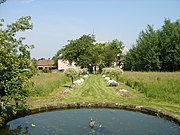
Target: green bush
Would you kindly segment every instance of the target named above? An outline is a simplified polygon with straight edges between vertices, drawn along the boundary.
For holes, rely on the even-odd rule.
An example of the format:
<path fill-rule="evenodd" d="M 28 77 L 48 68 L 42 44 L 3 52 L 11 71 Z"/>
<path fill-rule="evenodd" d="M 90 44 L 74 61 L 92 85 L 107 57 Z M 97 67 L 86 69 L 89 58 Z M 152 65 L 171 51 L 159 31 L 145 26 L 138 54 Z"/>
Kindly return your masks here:
<path fill-rule="evenodd" d="M 123 70 L 121 68 L 115 67 L 117 68 L 103 68 L 102 73 L 103 74 L 110 76 L 112 79 L 114 77 L 118 83 L 119 79 L 119 77 L 123 74 Z"/>
<path fill-rule="evenodd" d="M 51 72 L 47 69 L 43 69 L 42 72 L 44 73 L 48 73 Z"/>
<path fill-rule="evenodd" d="M 75 78 L 76 77 L 80 75 L 81 73 L 82 75 L 82 70 L 79 68 L 69 68 L 65 70 L 64 73 L 67 77 L 71 79 L 72 85 L 73 83 L 73 82 Z"/>

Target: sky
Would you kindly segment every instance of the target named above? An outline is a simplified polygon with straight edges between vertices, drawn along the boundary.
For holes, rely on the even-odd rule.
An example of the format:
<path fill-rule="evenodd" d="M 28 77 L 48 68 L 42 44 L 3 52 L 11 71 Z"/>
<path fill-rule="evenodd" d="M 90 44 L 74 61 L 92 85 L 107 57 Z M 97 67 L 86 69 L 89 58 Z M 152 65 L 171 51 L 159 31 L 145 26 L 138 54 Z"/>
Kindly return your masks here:
<path fill-rule="evenodd" d="M 79 38 L 85 34 L 95 34 L 96 42 L 107 42 L 111 41 L 115 39 L 121 40 L 129 50 L 135 44 L 139 34 L 141 31 L 146 29 L 148 24 L 153 26 L 155 30 L 161 28 L 164 23 L 165 18 L 169 19 L 173 22 L 180 18 L 180 0 L 7 0 L 6 2 L 0 5 L 0 18 L 3 18 L 5 20 L 5 24 L 9 24 L 17 21 L 20 17 L 25 16 L 32 16 L 31 22 L 33 23 L 33 30 L 21 33 L 18 35 L 26 37 L 25 43 L 34 44 L 35 48 L 31 50 L 31 56 L 36 59 L 43 58 L 52 58 L 56 53 L 59 50 L 64 46 L 68 44 L 68 40 L 74 40 Z"/>

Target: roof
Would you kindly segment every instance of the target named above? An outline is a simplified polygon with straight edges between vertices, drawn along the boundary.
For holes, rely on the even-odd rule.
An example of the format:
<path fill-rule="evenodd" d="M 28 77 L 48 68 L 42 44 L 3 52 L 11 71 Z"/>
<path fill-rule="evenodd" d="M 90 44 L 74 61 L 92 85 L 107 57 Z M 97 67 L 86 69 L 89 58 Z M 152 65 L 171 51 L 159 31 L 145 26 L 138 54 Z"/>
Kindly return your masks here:
<path fill-rule="evenodd" d="M 40 66 L 53 66 L 55 64 L 54 60 L 41 60 L 37 61 L 37 64 L 35 65 Z"/>

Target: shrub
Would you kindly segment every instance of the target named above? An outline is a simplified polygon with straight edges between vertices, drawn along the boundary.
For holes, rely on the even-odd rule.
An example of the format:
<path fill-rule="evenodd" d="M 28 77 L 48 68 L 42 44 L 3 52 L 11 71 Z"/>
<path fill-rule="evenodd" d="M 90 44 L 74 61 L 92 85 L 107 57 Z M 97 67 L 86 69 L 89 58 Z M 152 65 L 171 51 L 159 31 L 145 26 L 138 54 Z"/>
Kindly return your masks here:
<path fill-rule="evenodd" d="M 73 84 L 74 78 L 81 74 L 82 74 L 82 70 L 79 68 L 69 68 L 64 71 L 65 75 L 71 79 L 72 84 Z"/>
<path fill-rule="evenodd" d="M 114 68 L 103 68 L 102 74 L 105 74 L 111 77 L 115 77 L 117 82 L 119 81 L 119 78 L 120 76 L 123 72 L 124 71 L 120 68 L 116 68 L 118 67 Z"/>
<path fill-rule="evenodd" d="M 88 74 L 88 68 L 83 68 L 82 70 L 83 74 Z"/>
<path fill-rule="evenodd" d="M 44 73 L 48 73 L 51 72 L 47 69 L 43 69 L 42 72 Z"/>

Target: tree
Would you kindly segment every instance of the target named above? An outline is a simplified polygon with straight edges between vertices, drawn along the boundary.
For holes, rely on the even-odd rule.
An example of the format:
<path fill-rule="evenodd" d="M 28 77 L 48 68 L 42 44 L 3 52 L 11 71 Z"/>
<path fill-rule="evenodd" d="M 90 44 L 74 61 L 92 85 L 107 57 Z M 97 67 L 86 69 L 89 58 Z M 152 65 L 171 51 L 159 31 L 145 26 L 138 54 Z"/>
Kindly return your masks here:
<path fill-rule="evenodd" d="M 7 1 L 5 0 L 0 0 L 0 4 L 1 4 Z"/>
<path fill-rule="evenodd" d="M 154 30 L 152 26 L 148 25 L 146 30 L 141 32 L 136 42 L 136 46 L 133 47 L 126 56 L 125 59 L 125 69 L 129 70 L 134 69 L 132 70 L 145 71 L 175 71 L 180 70 L 180 21 L 178 20 L 172 24 L 171 21 L 166 19 L 164 22 L 164 24 L 161 29 L 155 30 Z"/>
<path fill-rule="evenodd" d="M 114 62 L 119 64 L 120 62 L 120 60 L 123 47 L 124 49 L 123 42 L 116 39 L 112 40 L 111 42 L 105 43 L 103 54 L 103 61 L 106 67 L 111 67 Z"/>
<path fill-rule="evenodd" d="M 124 64 L 125 62 L 124 69 L 133 71 L 135 67 L 136 61 L 135 60 L 137 56 L 136 55 L 136 47 L 133 46 L 126 55 L 124 59 Z"/>
<path fill-rule="evenodd" d="M 59 49 L 61 50 L 58 50 L 56 54 L 53 56 L 52 60 L 54 60 L 56 68 L 57 66 L 58 68 L 58 58 L 62 53 L 63 49 Z"/>
<path fill-rule="evenodd" d="M 111 77 L 111 78 L 114 77 L 115 77 L 117 82 L 119 81 L 120 74 L 121 76 L 123 74 L 123 70 L 120 68 L 116 67 L 114 68 L 103 68 L 103 72 L 102 73 L 107 75 Z"/>
<path fill-rule="evenodd" d="M 106 67 L 111 67 L 114 61 L 115 63 L 116 60 L 116 51 L 113 49 L 111 47 L 109 43 L 107 43 L 104 49 L 103 56 L 103 61 Z"/>
<path fill-rule="evenodd" d="M 125 68 L 129 70 L 137 70 L 139 71 L 144 70 L 148 71 L 150 70 L 155 71 L 160 70 L 160 63 L 158 49 L 158 37 L 157 33 L 153 28 L 152 26 L 148 25 L 146 30 L 141 32 L 137 41 L 136 42 L 136 47 L 133 47 L 126 56 L 125 59 Z"/>
<path fill-rule="evenodd" d="M 30 88 L 31 84 L 28 78 L 27 74 L 24 73 L 24 69 L 29 68 L 31 68 L 31 64 L 30 53 L 29 49 L 33 48 L 33 45 L 31 45 L 23 44 L 23 40 L 25 40 L 25 38 L 19 37 L 21 38 L 16 38 L 16 36 L 17 32 L 22 31 L 29 30 L 33 28 L 32 24 L 29 22 L 31 18 L 30 16 L 26 16 L 28 17 L 23 17 L 21 18 L 16 22 L 6 26 L 8 27 L 3 30 L 2 28 L 0 31 L 0 83 L 0 103 L 1 101 L 0 112 L 1 116 L 7 117 L 12 115 L 16 113 L 18 109 L 21 109 L 25 107 L 26 99 L 28 95 Z M 1 28 L 3 26 L 2 22 L 1 24 Z"/>
<path fill-rule="evenodd" d="M 162 70 L 165 71 L 175 71 L 180 70 L 180 20 L 176 20 L 178 21 L 172 23 L 169 19 L 165 19 L 164 24 L 162 27 L 162 31 L 161 29 L 158 34 L 159 34 L 159 44 L 160 60 L 162 63 Z"/>
<path fill-rule="evenodd" d="M 110 44 L 112 50 L 114 50 L 115 54 L 114 58 L 115 56 L 115 62 L 119 63 L 119 65 L 121 61 L 120 60 L 120 59 L 122 52 L 123 47 L 124 49 L 123 42 L 117 39 L 116 39 L 112 40 L 112 42 Z"/>
<path fill-rule="evenodd" d="M 138 45 L 136 50 L 139 50 L 135 53 L 137 53 L 137 58 L 135 58 L 139 61 L 136 64 L 136 69 L 139 70 L 147 70 L 145 71 L 152 70 L 160 70 L 160 65 L 158 49 L 158 37 L 157 33 L 153 28 L 152 26 L 148 25 L 146 30 L 141 32 L 137 41 L 137 45 Z"/>
<path fill-rule="evenodd" d="M 104 49 L 105 44 L 103 43 L 97 43 L 90 49 L 90 53 L 89 58 L 91 60 L 90 65 L 92 66 L 89 67 L 89 71 L 93 72 L 91 71 L 93 71 L 93 67 L 99 66 L 99 72 L 100 70 L 101 72 L 102 68 L 100 65 L 104 64 L 103 63 L 103 59 L 102 61 L 103 57 Z M 96 67 L 95 70 L 96 72 Z"/>
<path fill-rule="evenodd" d="M 63 48 L 57 52 L 56 56 L 56 58 L 58 54 L 61 54 L 63 59 L 66 60 L 68 60 L 70 63 L 75 62 L 76 64 L 77 65 L 83 67 L 88 67 L 90 63 L 91 65 L 91 60 L 89 56 L 91 55 L 90 49 L 91 51 L 91 49 L 94 45 L 95 40 L 93 36 L 94 35 L 84 35 L 78 39 L 69 41 L 69 44 L 68 44 Z"/>
<path fill-rule="evenodd" d="M 58 51 L 54 57 L 53 58 L 56 62 L 59 55 L 61 55 L 64 61 L 65 60 L 67 60 L 71 63 L 74 62 L 79 66 L 82 68 L 88 68 L 90 72 L 93 70 L 93 67 L 99 66 L 101 71 L 103 67 L 106 66 L 111 67 L 114 62 L 119 63 L 123 47 L 123 42 L 120 41 L 116 39 L 111 42 L 105 43 L 98 43 L 94 44 L 95 40 L 95 39 L 94 35 L 83 35 L 78 39 L 74 40 L 70 40 L 68 44 Z"/>
<path fill-rule="evenodd" d="M 69 68 L 64 71 L 65 75 L 71 79 L 72 84 L 73 84 L 74 78 L 81 74 L 82 72 L 82 70 L 78 68 Z"/>

